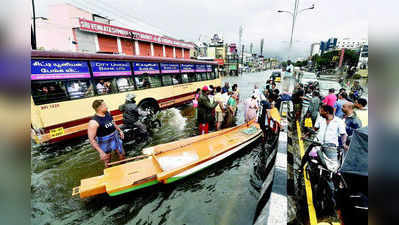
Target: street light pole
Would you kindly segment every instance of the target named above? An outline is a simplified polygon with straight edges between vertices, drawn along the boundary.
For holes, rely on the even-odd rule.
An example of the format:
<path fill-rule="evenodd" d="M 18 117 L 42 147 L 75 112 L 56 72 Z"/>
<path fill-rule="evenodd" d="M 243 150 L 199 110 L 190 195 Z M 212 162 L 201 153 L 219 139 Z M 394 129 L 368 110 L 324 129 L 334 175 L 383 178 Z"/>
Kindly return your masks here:
<path fill-rule="evenodd" d="M 292 48 L 293 38 L 295 24 L 297 15 L 302 12 L 306 10 L 309 10 L 314 9 L 314 4 L 312 4 L 312 6 L 308 8 L 303 9 L 298 12 L 297 13 L 298 5 L 298 0 L 295 0 L 294 10 L 293 12 L 280 10 L 276 11 L 279 13 L 289 13 L 292 17 L 292 23 L 290 39 L 289 48 L 290 49 Z"/>

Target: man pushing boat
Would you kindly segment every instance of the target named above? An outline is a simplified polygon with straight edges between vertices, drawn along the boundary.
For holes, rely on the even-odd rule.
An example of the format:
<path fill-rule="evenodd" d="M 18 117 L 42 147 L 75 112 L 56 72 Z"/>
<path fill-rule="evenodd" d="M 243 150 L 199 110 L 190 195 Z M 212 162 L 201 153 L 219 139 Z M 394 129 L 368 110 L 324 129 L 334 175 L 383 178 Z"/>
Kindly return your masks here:
<path fill-rule="evenodd" d="M 93 109 L 95 110 L 95 114 L 89 122 L 88 127 L 88 137 L 91 144 L 93 148 L 97 150 L 100 156 L 101 160 L 103 160 L 106 168 L 111 160 L 111 155 L 113 151 L 116 151 L 120 159 L 121 160 L 125 158 L 125 154 L 123 148 L 121 139 L 124 139 L 124 135 L 121 129 L 117 126 L 113 120 L 113 118 L 109 112 L 105 103 L 103 100 L 95 100 L 92 105 Z"/>

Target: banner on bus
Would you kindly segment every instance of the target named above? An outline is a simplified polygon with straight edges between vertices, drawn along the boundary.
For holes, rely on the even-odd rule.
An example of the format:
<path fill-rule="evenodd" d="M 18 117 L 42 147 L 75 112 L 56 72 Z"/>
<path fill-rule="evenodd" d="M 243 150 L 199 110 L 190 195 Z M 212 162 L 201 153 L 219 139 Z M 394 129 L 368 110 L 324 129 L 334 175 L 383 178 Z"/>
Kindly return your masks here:
<path fill-rule="evenodd" d="M 212 65 L 207 64 L 206 67 L 206 71 L 208 72 L 212 72 Z"/>
<path fill-rule="evenodd" d="M 88 64 L 86 61 L 62 60 L 53 60 L 31 59 L 31 80 L 36 80 L 59 79 L 83 78 L 90 78 L 90 74 Z"/>
<path fill-rule="evenodd" d="M 91 62 L 90 63 L 92 68 L 93 74 L 94 77 L 109 76 L 127 76 L 131 75 L 131 67 L 129 62 L 113 61 L 93 61 Z"/>
<path fill-rule="evenodd" d="M 158 63 L 140 62 L 134 62 L 133 64 L 134 70 L 134 74 L 137 75 L 146 74 L 144 73 L 153 74 L 159 74 L 159 67 Z"/>
<path fill-rule="evenodd" d="M 206 72 L 207 71 L 206 66 L 205 64 L 196 64 L 195 67 L 195 72 Z"/>
<path fill-rule="evenodd" d="M 179 64 L 175 63 L 162 63 L 160 64 L 161 68 L 161 73 L 178 73 L 180 72 L 179 68 Z"/>
<path fill-rule="evenodd" d="M 181 72 L 194 72 L 194 64 L 181 64 Z"/>

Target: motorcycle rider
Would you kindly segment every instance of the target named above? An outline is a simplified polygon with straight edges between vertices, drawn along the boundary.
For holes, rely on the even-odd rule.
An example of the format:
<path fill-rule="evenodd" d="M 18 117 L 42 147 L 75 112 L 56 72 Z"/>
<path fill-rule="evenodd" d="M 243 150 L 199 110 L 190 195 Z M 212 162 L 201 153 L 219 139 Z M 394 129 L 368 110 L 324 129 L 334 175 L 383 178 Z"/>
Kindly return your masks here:
<path fill-rule="evenodd" d="M 139 116 L 146 116 L 147 114 L 146 112 L 141 110 L 136 104 L 135 98 L 137 97 L 133 94 L 130 93 L 126 95 L 126 99 L 125 104 L 119 106 L 119 110 L 123 113 L 123 116 L 124 128 L 133 128 L 138 127 L 140 131 L 144 138 L 148 138 L 148 132 L 146 126 L 140 121 L 139 120 Z"/>
<path fill-rule="evenodd" d="M 338 156 L 340 150 L 339 148 L 339 137 L 341 137 L 342 143 L 346 143 L 347 135 L 345 127 L 345 122 L 339 118 L 334 115 L 334 109 L 330 106 L 325 104 L 320 107 L 320 116 L 317 120 L 314 127 L 315 130 L 318 131 L 317 138 L 320 142 L 322 144 L 321 148 L 316 150 L 317 154 L 317 159 L 320 164 L 330 171 L 336 172 L 340 166 Z M 305 164 L 309 161 L 311 153 L 312 149 L 308 148 L 304 155 L 302 159 L 301 164 L 299 171 L 301 174 Z M 332 200 L 335 205 L 334 191 L 335 189 L 332 180 L 328 180 L 328 184 L 333 194 Z"/>

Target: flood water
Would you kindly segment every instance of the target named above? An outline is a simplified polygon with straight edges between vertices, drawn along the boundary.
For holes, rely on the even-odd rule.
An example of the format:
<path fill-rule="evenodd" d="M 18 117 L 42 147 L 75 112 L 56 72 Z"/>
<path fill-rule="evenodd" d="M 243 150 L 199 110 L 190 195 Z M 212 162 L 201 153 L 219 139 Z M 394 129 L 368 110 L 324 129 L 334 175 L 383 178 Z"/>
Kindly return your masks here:
<path fill-rule="evenodd" d="M 81 179 L 99 175 L 103 173 L 103 163 L 99 159 L 98 153 L 92 148 L 87 140 L 77 140 L 59 145 L 32 147 L 31 176 L 31 201 L 32 211 L 31 220 L 32 224 L 167 224 L 175 225 L 182 224 L 199 224 L 224 224 L 228 225 L 241 224 L 252 224 L 261 185 L 266 175 L 262 173 L 262 160 L 267 156 L 267 152 L 263 150 L 260 141 L 255 142 L 234 155 L 208 168 L 175 183 L 164 185 L 159 185 L 114 197 L 104 195 L 82 200 L 78 197 L 71 197 L 72 188 L 79 185 Z M 195 135 L 197 131 L 195 124 L 193 108 L 190 104 L 179 108 L 173 108 L 160 112 L 160 118 L 163 126 L 154 136 L 152 142 L 147 146 L 168 142 Z M 239 86 L 241 102 L 238 106 L 237 123 L 243 123 L 243 100 L 250 95 L 256 83 L 260 86 L 265 84 L 267 75 L 270 71 L 265 72 L 247 73 L 239 77 L 227 77 L 222 79 L 223 83 L 228 80 L 230 86 L 236 82 Z M 128 156 L 140 155 L 142 146 L 129 146 L 125 149 Z"/>

